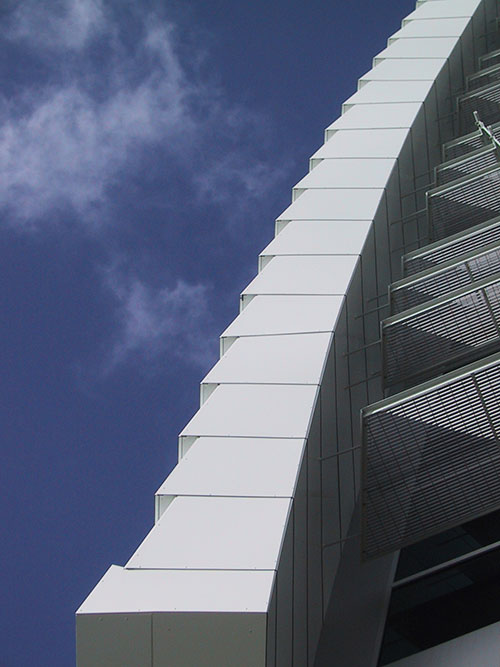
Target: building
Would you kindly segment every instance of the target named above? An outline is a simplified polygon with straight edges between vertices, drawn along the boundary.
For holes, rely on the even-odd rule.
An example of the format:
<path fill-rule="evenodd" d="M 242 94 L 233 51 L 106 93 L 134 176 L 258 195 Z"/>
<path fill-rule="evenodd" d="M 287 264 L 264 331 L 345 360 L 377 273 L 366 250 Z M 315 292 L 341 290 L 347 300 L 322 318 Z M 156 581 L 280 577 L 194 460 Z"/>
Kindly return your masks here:
<path fill-rule="evenodd" d="M 201 384 L 201 407 L 179 436 L 179 464 L 156 493 L 156 525 L 124 567 L 112 566 L 77 612 L 78 665 L 207 667 L 308 666 L 370 667 L 377 664 L 418 665 L 497 665 L 500 661 L 497 548 L 500 538 L 496 511 L 500 506 L 497 454 L 500 426 L 496 382 L 500 329 L 498 310 L 500 204 L 497 127 L 477 129 L 474 110 L 486 125 L 500 121 L 500 56 L 495 54 L 497 3 L 493 0 L 427 0 L 418 3 L 343 106 L 342 116 L 326 129 L 325 143 L 311 158 L 311 171 L 293 188 L 292 203 L 276 221 L 276 237 L 259 257 L 259 274 L 241 294 L 241 313 L 221 336 L 221 358 Z"/>

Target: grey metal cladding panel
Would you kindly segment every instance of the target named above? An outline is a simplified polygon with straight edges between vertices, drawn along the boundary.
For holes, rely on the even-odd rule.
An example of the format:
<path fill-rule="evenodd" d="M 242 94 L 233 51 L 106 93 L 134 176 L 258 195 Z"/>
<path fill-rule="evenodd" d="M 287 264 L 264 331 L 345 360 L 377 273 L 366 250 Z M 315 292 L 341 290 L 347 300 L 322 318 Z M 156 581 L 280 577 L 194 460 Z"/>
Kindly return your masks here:
<path fill-rule="evenodd" d="M 433 267 L 500 240 L 500 218 L 496 217 L 457 234 L 423 247 L 402 257 L 403 275 L 408 277 L 422 271 Z"/>
<path fill-rule="evenodd" d="M 276 585 L 273 586 L 273 592 L 268 607 L 266 626 L 266 667 L 276 667 L 276 646 L 277 630 L 276 607 Z"/>
<path fill-rule="evenodd" d="M 479 130 L 475 131 L 448 142 L 443 145 L 443 161 L 451 160 L 465 155 L 486 146 L 490 143 Z M 491 131 L 495 137 L 500 138 L 500 123 L 496 123 L 491 126 Z"/>
<path fill-rule="evenodd" d="M 314 667 L 371 667 L 376 664 L 383 627 L 387 612 L 395 566 L 393 555 L 363 563 L 360 558 L 361 547 L 359 533 L 359 503 L 352 519 L 349 539 L 344 542 L 339 568 L 326 614 L 320 643 Z"/>
<path fill-rule="evenodd" d="M 321 510 L 321 464 L 320 460 L 321 444 L 321 413 L 318 402 L 312 421 L 309 433 L 307 447 L 307 480 L 308 490 L 307 513 L 307 565 L 308 609 L 307 613 L 308 629 L 308 664 L 312 664 L 316 650 L 323 619 L 322 578 L 322 533 Z"/>
<path fill-rule="evenodd" d="M 376 248 L 375 259 L 375 273 L 377 282 L 376 287 L 379 293 L 386 288 L 388 283 L 392 282 L 392 274 L 391 259 L 388 228 L 388 222 L 385 210 L 379 209 L 375 216 L 373 225 L 374 229 L 374 247 Z"/>
<path fill-rule="evenodd" d="M 327 602 L 330 600 L 339 569 L 342 556 L 342 546 L 339 542 L 335 544 L 325 544 L 323 551 L 323 584 L 324 598 Z M 324 617 L 326 617 L 327 613 L 327 609 L 325 609 Z M 322 631 L 324 631 L 324 625 Z"/>
<path fill-rule="evenodd" d="M 322 550 L 323 598 L 326 602 L 329 598 L 334 579 L 337 571 L 340 548 L 341 525 L 340 516 L 340 493 L 337 427 L 337 415 L 336 358 L 335 338 L 332 349 L 324 372 L 321 393 L 321 428 L 322 438 L 321 461 L 321 507 L 323 552 Z M 325 544 L 334 544 L 335 546 L 325 548 Z M 351 457 L 353 452 L 348 452 L 345 456 Z M 297 664 L 304 664 L 299 660 Z"/>
<path fill-rule="evenodd" d="M 391 314 L 395 314 L 414 307 L 468 285 L 474 282 L 488 277 L 500 271 L 500 241 L 493 244 L 472 252 L 399 281 L 390 286 L 389 291 Z"/>
<path fill-rule="evenodd" d="M 293 603 L 293 648 L 294 662 L 298 665 L 307 665 L 308 648 L 307 644 L 308 630 L 308 584 L 307 571 L 308 565 L 307 542 L 307 530 L 308 526 L 307 515 L 307 466 L 303 465 L 301 470 L 297 485 L 294 502 L 294 549 L 293 554 L 294 576 Z"/>
<path fill-rule="evenodd" d="M 488 85 L 500 80 L 500 60 L 499 63 L 489 67 L 484 70 L 469 76 L 466 83 L 467 91 L 473 91 L 477 89 Z"/>
<path fill-rule="evenodd" d="M 465 176 L 472 174 L 483 169 L 496 166 L 499 162 L 500 156 L 496 147 L 491 145 L 442 164 L 435 168 L 436 184 L 438 186 L 448 183 Z"/>
<path fill-rule="evenodd" d="M 77 667 L 95 667 L 99 665 L 111 667 L 152 667 L 153 663 L 151 638 L 152 630 L 152 613 L 121 613 L 107 614 L 85 614 L 77 615 L 76 623 L 77 645 Z"/>
<path fill-rule="evenodd" d="M 442 239 L 448 236 L 462 231 L 480 223 L 488 220 L 500 214 L 500 166 L 483 170 L 472 176 L 466 177 L 445 186 L 429 191 L 427 195 L 427 206 L 429 229 L 429 237 L 435 240 Z"/>
<path fill-rule="evenodd" d="M 359 306 L 362 308 L 364 304 L 372 305 L 378 297 L 377 265 L 375 255 L 375 235 L 372 227 L 362 252 L 360 264 L 361 270 L 362 294 Z M 376 340 L 379 336 L 379 324 L 378 317 L 376 312 L 370 313 L 365 312 L 365 318 L 358 318 L 363 327 L 366 341 Z M 361 353 L 366 359 L 366 355 L 362 351 L 354 355 L 356 362 Z M 383 293 L 383 286 L 379 289 Z M 354 354 L 354 347 L 352 351 Z"/>
<path fill-rule="evenodd" d="M 294 594 L 294 526 L 295 522 L 293 509 L 292 509 L 283 543 L 275 581 L 276 593 L 276 612 L 277 624 L 276 647 L 276 667 L 287 667 L 293 663 L 293 646 L 294 608 L 293 604 Z"/>
<path fill-rule="evenodd" d="M 382 322 L 382 338 L 384 383 L 386 387 L 398 384 L 410 385 L 451 369 L 497 350 L 500 345 L 500 272 L 493 277 L 473 283 L 466 287 L 411 309 Z"/>
<path fill-rule="evenodd" d="M 393 397 L 364 410 L 362 415 L 364 476 L 362 493 L 363 501 L 362 537 L 364 558 L 372 558 L 398 549 L 500 508 L 500 353 L 482 361 Z"/>
<path fill-rule="evenodd" d="M 351 384 L 349 362 L 347 353 L 348 327 L 347 312 L 345 308 L 337 323 L 335 335 L 335 374 L 337 402 L 336 406 L 337 420 L 337 445 L 339 451 L 351 450 L 354 444 L 353 437 L 354 430 L 353 425 L 353 419 L 354 407 L 351 402 L 352 396 L 350 388 Z M 338 457 L 340 501 L 342 537 L 345 536 L 356 500 L 354 458 L 353 460 L 352 451 L 348 454 L 343 454 Z"/>
<path fill-rule="evenodd" d="M 347 319 L 346 341 L 348 345 L 343 354 L 349 353 L 343 358 L 347 360 L 347 375 L 348 379 L 346 393 L 348 394 L 351 414 L 358 416 L 361 408 L 365 406 L 370 402 L 367 379 L 368 378 L 367 357 L 364 348 L 361 354 L 355 352 L 363 348 L 367 341 L 376 340 L 379 336 L 372 338 L 366 338 L 366 332 L 363 314 L 363 287 L 364 279 L 362 274 L 363 268 L 361 261 L 353 277 L 345 303 Z M 350 459 L 354 472 L 354 491 L 356 498 L 360 487 L 360 459 L 359 449 L 341 457 L 346 460 Z M 351 447 L 355 446 L 360 442 L 359 419 L 355 418 L 351 420 Z M 338 410 L 344 409 L 340 402 Z M 335 365 L 338 369 L 339 363 L 336 359 Z M 329 414 L 324 410 L 323 415 Z"/>
<path fill-rule="evenodd" d="M 462 96 L 457 99 L 458 125 L 460 135 L 473 131 L 475 127 L 475 122 L 473 112 L 477 111 L 481 120 L 487 125 L 498 122 L 500 117 L 500 83 L 496 83 L 484 87 Z"/>
<path fill-rule="evenodd" d="M 394 170 L 387 182 L 385 197 L 385 208 L 378 212 L 374 219 L 374 225 L 379 225 L 385 214 L 386 220 L 397 220 L 403 217 L 402 208 L 401 192 L 399 183 L 400 165 L 404 159 L 410 160 L 410 143 L 407 141 L 401 152 L 398 164 L 398 169 Z M 399 242 L 397 238 L 398 224 L 391 229 L 390 236 L 391 240 L 387 239 L 389 254 L 391 280 L 399 275 L 399 264 L 397 255 L 391 252 L 392 242 L 397 243 Z M 380 229 L 376 229 L 376 233 L 379 236 Z M 386 221 L 386 237 L 387 235 L 387 223 Z M 402 237 L 400 242 L 403 243 Z M 379 245 L 376 249 L 379 250 Z"/>
<path fill-rule="evenodd" d="M 212 613 L 204 612 L 185 612 L 181 613 L 157 613 L 152 615 L 153 623 L 152 633 L 153 651 L 152 667 L 219 667 L 241 664 L 241 657 L 245 656 L 244 661 L 245 667 L 263 667 L 266 662 L 266 648 L 267 614 L 241 612 L 237 613 L 225 612 Z M 133 667 L 148 667 L 147 663 L 137 662 Z M 107 667 L 107 662 L 95 663 L 95 667 Z"/>

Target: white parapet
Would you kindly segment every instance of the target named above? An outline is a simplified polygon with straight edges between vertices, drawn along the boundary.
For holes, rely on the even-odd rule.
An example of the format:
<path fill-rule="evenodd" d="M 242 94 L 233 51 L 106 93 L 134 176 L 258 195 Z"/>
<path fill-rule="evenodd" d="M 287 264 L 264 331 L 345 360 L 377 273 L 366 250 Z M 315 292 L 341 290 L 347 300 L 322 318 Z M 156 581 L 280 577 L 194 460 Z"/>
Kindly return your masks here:
<path fill-rule="evenodd" d="M 112 566 L 78 611 L 77 622 L 78 664 L 107 667 L 148 667 L 152 665 L 187 667 L 210 665 L 238 665 L 242 654 L 248 667 L 256 667 L 265 664 L 269 601 L 272 594 L 274 573 L 270 571 L 238 571 L 182 569 L 135 569 Z"/>
<path fill-rule="evenodd" d="M 313 666 L 337 571 L 345 571 L 345 546 L 360 489 L 359 409 L 382 397 L 376 374 L 380 366 L 378 349 L 368 345 L 379 337 L 379 321 L 374 304 L 389 282 L 398 278 L 401 249 L 414 249 L 422 232 L 422 221 L 411 215 L 424 204 L 418 187 L 429 182 L 428 172 L 439 159 L 439 145 L 447 136 L 452 94 L 463 86 L 463 75 L 472 71 L 484 46 L 482 39 L 492 11 L 492 0 L 422 0 L 374 60 L 374 68 L 360 79 L 358 91 L 343 104 L 343 114 L 325 130 L 325 143 L 311 156 L 310 171 L 293 188 L 291 205 L 276 219 L 276 238 L 260 253 L 258 274 L 242 292 L 240 314 L 221 336 L 221 359 L 201 382 L 201 406 L 179 436 L 179 463 L 156 493 L 155 525 L 124 567 L 111 566 L 76 614 L 78 667 L 279 667 Z M 356 626 L 356 606 L 351 602 L 337 620 L 338 634 L 348 637 L 341 624 Z M 366 633 L 376 635 L 367 625 L 380 622 L 368 599 L 361 601 L 367 620 Z M 367 657 L 375 647 L 366 641 Z M 357 665 L 347 657 L 342 664 Z"/>

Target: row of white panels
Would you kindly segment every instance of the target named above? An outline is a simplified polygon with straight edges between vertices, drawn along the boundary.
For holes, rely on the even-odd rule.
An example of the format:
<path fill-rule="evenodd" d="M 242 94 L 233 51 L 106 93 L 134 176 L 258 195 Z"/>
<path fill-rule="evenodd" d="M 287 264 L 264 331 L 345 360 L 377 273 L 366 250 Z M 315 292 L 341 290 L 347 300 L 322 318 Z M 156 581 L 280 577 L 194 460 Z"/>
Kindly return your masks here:
<path fill-rule="evenodd" d="M 348 112 L 338 118 L 325 129 L 325 140 L 328 144 L 330 138 L 344 130 L 343 134 L 365 132 L 360 138 L 367 138 L 370 132 L 381 130 L 404 130 L 408 131 L 412 126 L 418 114 L 422 107 L 422 103 L 389 103 L 382 105 L 361 105 L 351 107 Z M 348 136 L 343 139 L 344 145 L 363 145 L 365 141 L 357 141 L 353 134 L 350 140 Z M 384 155 L 376 154 L 374 157 L 397 157 L 396 155 Z M 349 155 L 350 158 L 364 157 L 366 156 Z M 378 135 L 382 138 L 385 135 Z M 369 155 L 365 157 L 373 157 Z"/>
<path fill-rule="evenodd" d="M 384 60 L 371 69 L 358 80 L 358 88 L 360 89 L 365 86 L 368 82 L 412 82 L 416 81 L 421 82 L 434 81 L 442 70 L 446 65 L 446 59 L 442 58 L 414 59 L 401 59 L 391 58 Z"/>
<path fill-rule="evenodd" d="M 337 317 L 368 234 L 369 227 L 381 203 L 386 185 L 413 122 L 470 17 L 463 18 L 467 2 L 454 9 L 446 8 L 447 0 L 443 0 L 441 16 L 452 18 L 423 23 L 431 15 L 419 9 L 379 56 L 380 80 L 369 81 L 346 102 L 345 126 L 355 130 L 356 116 L 360 119 L 356 134 L 335 130 L 335 135 L 311 157 L 311 167 L 317 167 L 296 186 L 294 203 L 277 219 L 288 224 L 262 254 L 267 260 L 261 271 L 242 293 L 243 312 L 222 335 L 222 358 L 203 380 L 205 402 L 180 435 L 181 453 L 187 454 L 170 477 L 177 482 L 174 493 L 167 479 L 158 495 L 167 499 L 164 506 L 169 508 L 144 544 L 156 543 L 156 535 L 171 535 L 175 542 L 174 517 L 189 500 L 171 502 L 175 496 L 183 496 L 178 482 L 190 478 L 205 479 L 202 493 L 217 493 L 205 474 L 210 450 L 227 453 L 240 451 L 235 444 L 292 442 L 303 443 L 307 433 Z M 431 23 L 437 28 L 418 75 L 401 81 L 408 69 L 405 58 L 421 58 Z M 383 116 L 386 125 L 375 131 L 369 116 L 374 113 Z M 237 496 L 241 487 L 249 487 L 244 478 L 236 477 L 231 491 Z M 394 130 L 387 127 L 394 117 Z"/>
<path fill-rule="evenodd" d="M 395 128 L 385 126 L 376 132 L 368 119 L 356 134 L 339 132 L 312 157 L 313 170 L 297 185 L 294 203 L 277 219 L 288 223 L 262 253 L 261 271 L 242 293 L 243 311 L 223 334 L 222 358 L 201 383 L 208 388 L 203 405 L 180 435 L 182 459 L 157 493 L 157 525 L 126 566 L 130 568 L 218 568 L 264 569 L 277 567 L 280 543 L 285 527 L 321 378 L 338 315 L 387 183 L 416 116 L 429 95 L 436 75 L 440 72 L 471 17 L 462 20 L 460 12 L 451 21 L 440 22 L 444 37 L 432 43 L 440 52 L 423 65 L 420 78 L 395 85 L 391 82 L 409 70 L 399 57 L 403 50 L 392 49 L 395 60 L 383 60 L 380 71 L 382 80 L 368 83 L 346 103 L 354 106 L 345 114 L 367 119 L 370 112 L 380 113 L 389 122 L 385 107 L 395 119 Z M 398 37 L 421 38 L 428 28 L 421 25 L 402 30 Z M 169 549 L 188 524 L 193 529 L 184 544 Z M 416 42 L 403 43 L 409 57 L 417 57 Z M 259 529 L 263 534 L 258 548 L 254 545 Z"/>
<path fill-rule="evenodd" d="M 229 350 L 203 379 L 202 385 L 239 384 L 296 384 L 319 385 L 330 345 L 331 333 L 305 333 L 292 335 L 288 333 L 284 335 L 243 337 L 238 339 Z"/>
<path fill-rule="evenodd" d="M 435 18 L 431 21 L 421 18 L 417 18 L 410 21 L 388 39 L 388 47 L 397 39 L 426 38 L 437 38 L 460 37 L 471 20 L 470 16 L 467 17 Z"/>
<path fill-rule="evenodd" d="M 282 230 L 266 247 L 259 256 L 259 270 L 263 269 L 269 262 L 272 257 L 284 255 L 360 255 L 369 234 L 372 222 L 371 220 L 335 220 L 302 220 L 300 221 L 293 221 L 285 225 Z M 375 160 L 375 164 L 386 161 Z M 367 162 L 363 162 L 364 167 Z"/>
<path fill-rule="evenodd" d="M 378 80 L 370 81 L 344 102 L 343 107 L 344 112 L 353 106 L 359 104 L 415 103 L 422 102 L 426 99 L 434 84 L 434 79 L 422 80 L 413 80 L 407 81 L 396 79 L 397 85 L 391 80 Z M 416 43 L 417 47 L 422 49 L 421 40 L 409 40 Z M 456 39 L 452 38 L 452 49 L 456 44 Z M 443 58 L 442 67 L 446 63 L 445 59 Z M 385 64 L 397 61 L 384 61 Z M 436 62 L 433 58 L 431 62 Z"/>
<path fill-rule="evenodd" d="M 166 499 L 158 507 L 157 516 L 162 514 L 164 509 L 174 496 L 202 496 L 273 497 L 290 498 L 294 496 L 298 474 L 302 461 L 305 445 L 305 439 L 260 438 L 202 437 L 197 439 L 184 457 L 157 491 L 157 499 Z"/>
<path fill-rule="evenodd" d="M 418 7 L 405 18 L 402 22 L 404 26 L 411 21 L 419 19 L 461 18 L 462 17 L 467 18 L 472 16 L 476 10 L 481 4 L 481 0 L 440 0 L 436 1 L 427 2 Z"/>
<path fill-rule="evenodd" d="M 278 256 L 273 258 L 242 292 L 242 302 L 244 307 L 253 297 L 260 295 L 345 295 L 347 291 L 362 248 L 356 254 L 348 255 L 303 255 L 299 254 Z M 331 193 L 326 189 L 325 194 Z M 346 233 L 348 228 L 346 224 Z"/>
<path fill-rule="evenodd" d="M 341 310 L 344 296 L 316 295 L 278 295 L 267 296 L 263 295 L 254 297 L 248 305 L 228 327 L 221 336 L 221 355 L 227 351 L 237 338 L 248 336 L 262 336 L 285 335 L 311 333 L 332 332 Z"/>
<path fill-rule="evenodd" d="M 227 570 L 200 571 L 195 569 L 167 570 L 139 570 L 128 569 L 117 566 L 111 566 L 98 585 L 92 592 L 78 610 L 78 615 L 93 614 L 113 614 L 173 611 L 178 612 L 262 612 L 267 611 L 274 578 L 274 571 L 249 571 Z"/>
<path fill-rule="evenodd" d="M 299 480 L 305 471 L 304 458 L 311 448 L 306 444 L 339 317 L 345 319 L 344 305 L 375 217 L 386 204 L 387 184 L 393 178 L 403 147 L 407 146 L 413 124 L 435 95 L 434 83 L 448 65 L 481 0 L 434 0 L 421 4 L 390 39 L 388 47 L 376 56 L 373 69 L 361 79 L 358 91 L 344 103 L 344 114 L 325 130 L 325 144 L 311 157 L 311 170 L 294 188 L 292 204 L 277 218 L 277 237 L 261 252 L 258 274 L 241 293 L 241 312 L 221 336 L 221 359 L 202 381 L 202 406 L 179 435 L 180 461 L 156 494 L 156 524 L 124 568 L 112 567 L 79 610 L 80 615 L 146 612 L 245 612 L 265 614 L 269 609 L 282 546 Z M 221 633 L 228 638 L 230 625 L 221 620 Z M 314 464 L 319 466 L 319 445 Z"/>
<path fill-rule="evenodd" d="M 262 570 L 276 570 L 280 548 L 291 505 L 290 498 L 228 497 L 203 497 L 181 496 L 173 499 L 167 509 L 126 564 L 126 569 Z"/>
<path fill-rule="evenodd" d="M 395 165 L 395 158 L 376 158 L 371 159 L 343 157 L 337 154 L 335 158 L 322 160 L 316 167 L 297 183 L 293 190 L 292 195 L 294 200 L 307 189 L 328 188 L 342 189 L 346 188 L 365 189 L 383 189 Z M 335 138 L 331 140 L 333 145 L 331 148 L 339 152 L 341 142 Z M 372 149 L 377 145 L 376 141 L 369 141 Z M 384 138 L 379 135 L 379 141 Z M 380 151 L 380 143 L 377 147 Z"/>

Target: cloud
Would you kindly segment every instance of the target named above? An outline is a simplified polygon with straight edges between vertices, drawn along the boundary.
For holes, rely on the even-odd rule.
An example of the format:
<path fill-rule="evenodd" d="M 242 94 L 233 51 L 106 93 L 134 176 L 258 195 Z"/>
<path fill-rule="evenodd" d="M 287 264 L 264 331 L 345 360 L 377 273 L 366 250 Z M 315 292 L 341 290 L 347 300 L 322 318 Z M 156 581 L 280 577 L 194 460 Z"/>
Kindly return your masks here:
<path fill-rule="evenodd" d="M 174 353 L 185 361 L 206 369 L 215 359 L 215 344 L 207 343 L 206 328 L 211 322 L 210 312 L 207 302 L 210 290 L 209 286 L 201 284 L 191 284 L 179 279 L 172 287 L 154 287 L 145 283 L 135 276 L 123 273 L 113 267 L 106 272 L 106 283 L 117 302 L 118 331 L 113 346 L 113 351 L 105 371 L 111 371 L 118 365 L 131 358 L 138 358 L 143 362 L 156 360 L 166 352 Z"/>
<path fill-rule="evenodd" d="M 196 176 L 196 181 L 199 186 L 199 193 L 201 197 L 209 199 L 216 204 L 227 204 L 232 203 L 240 206 L 245 203 L 256 199 L 276 188 L 277 184 L 282 181 L 290 165 L 286 162 L 278 167 L 273 165 L 256 161 L 249 164 L 244 155 L 234 152 L 226 155 L 219 161 L 211 166 L 206 170 Z"/>
<path fill-rule="evenodd" d="M 201 194 L 218 205 L 241 200 L 241 194 L 254 199 L 276 181 L 267 160 L 252 154 L 253 145 L 261 143 L 266 119 L 234 104 L 196 68 L 201 54 L 194 54 L 189 62 L 183 62 L 179 54 L 177 28 L 164 17 L 145 13 L 135 19 L 136 37 L 132 49 L 120 31 L 118 21 L 99 0 L 62 0 L 58 2 L 27 2 L 19 4 L 2 36 L 23 49 L 30 40 L 38 45 L 37 56 L 50 73 L 45 83 L 26 81 L 11 98 L 0 97 L 0 208 L 12 224 L 30 229 L 46 223 L 49 215 L 69 209 L 86 225 L 100 223 L 105 218 L 111 190 L 150 155 L 162 155 L 164 171 L 174 168 L 184 171 L 193 188 L 201 185 Z"/>
<path fill-rule="evenodd" d="M 17 6 L 8 19 L 4 34 L 6 38 L 12 41 L 23 41 L 28 42 L 32 45 L 42 46 L 51 50 L 58 49 L 80 50 L 85 46 L 88 40 L 100 32 L 105 21 L 103 3 L 99 0 L 25 0 Z"/>
<path fill-rule="evenodd" d="M 0 105 L 0 201 L 13 218 L 13 222 L 34 226 L 50 212 L 69 205 L 80 216 L 92 216 L 97 211 L 101 214 L 109 188 L 119 179 L 121 171 L 133 162 L 141 151 L 159 142 L 178 150 L 179 137 L 188 138 L 192 127 L 187 98 L 193 94 L 193 86 L 186 79 L 174 51 L 172 26 L 167 24 L 160 26 L 144 26 L 144 33 L 133 60 L 117 45 L 110 65 L 101 72 L 106 91 L 104 95 L 95 94 L 99 89 L 95 81 L 89 86 L 90 73 L 74 65 L 74 70 L 61 81 L 40 87 L 28 87 L 16 103 L 3 99 Z M 88 0 L 68 3 L 78 7 L 68 17 L 49 20 L 47 30 L 62 32 L 68 20 L 77 27 L 78 40 L 72 38 L 72 43 L 80 43 L 90 30 L 91 21 L 100 18 L 102 31 L 111 31 L 96 3 Z M 29 29 L 25 22 L 20 20 L 18 34 L 24 36 Z M 85 6 L 93 10 L 82 11 Z"/>
<path fill-rule="evenodd" d="M 0 30 L 0 39 L 9 43 L 9 55 L 17 50 L 28 63 L 17 71 L 15 84 L 0 94 L 0 222 L 22 232 L 41 231 L 62 221 L 92 234 L 102 246 L 102 255 L 112 257 L 116 251 L 127 256 L 123 264 L 107 272 L 103 284 L 114 294 L 118 326 L 108 371 L 132 357 L 151 362 L 168 349 L 201 366 L 214 359 L 213 345 L 207 346 L 204 331 L 211 323 L 206 303 L 211 291 L 204 283 L 192 284 L 174 272 L 160 289 L 137 268 L 141 262 L 117 231 L 122 218 L 114 214 L 123 204 L 123 192 L 132 187 L 140 194 L 142 174 L 153 175 L 155 204 L 160 200 L 166 212 L 163 225 L 173 225 L 204 214 L 233 228 L 251 215 L 257 220 L 262 202 L 288 171 L 283 155 L 278 169 L 269 150 L 273 134 L 269 118 L 232 101 L 212 78 L 208 58 L 189 31 L 169 20 L 164 13 L 147 10 L 139 3 L 129 5 L 128 24 L 120 19 L 121 3 L 106 3 L 100 0 L 27 0 L 16 5 Z M 183 212 L 180 218 L 170 214 L 174 207 Z M 98 234 L 104 226 L 107 234 Z"/>

